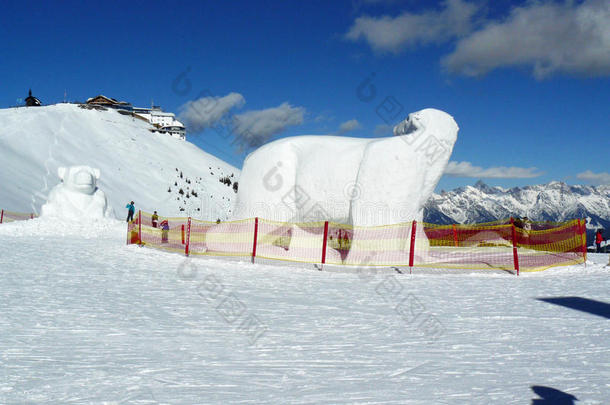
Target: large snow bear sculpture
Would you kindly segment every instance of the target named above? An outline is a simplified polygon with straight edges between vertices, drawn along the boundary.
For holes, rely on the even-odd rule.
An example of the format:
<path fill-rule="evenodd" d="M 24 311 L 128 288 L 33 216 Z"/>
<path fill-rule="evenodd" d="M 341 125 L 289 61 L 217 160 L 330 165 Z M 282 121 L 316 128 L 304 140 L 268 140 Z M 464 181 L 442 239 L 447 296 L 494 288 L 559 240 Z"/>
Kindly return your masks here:
<path fill-rule="evenodd" d="M 281 139 L 265 145 L 252 153 L 246 158 L 240 178 L 234 216 L 239 219 L 257 217 L 282 221 L 322 221 L 327 220 L 359 226 L 384 225 L 414 220 L 421 221 L 423 217 L 423 206 L 433 192 L 446 167 L 456 141 L 459 128 L 453 118 L 445 112 L 434 109 L 425 109 L 411 114 L 394 128 L 394 137 L 372 139 L 331 136 L 302 136 Z"/>
<path fill-rule="evenodd" d="M 330 136 L 304 136 L 281 139 L 261 147 L 246 158 L 239 181 L 239 189 L 233 215 L 237 219 L 257 217 L 283 222 L 331 221 L 354 226 L 350 246 L 361 246 L 357 249 L 350 248 L 347 254 L 339 249 L 327 249 L 326 262 L 348 264 L 383 263 L 383 252 L 366 250 L 363 246 L 372 246 L 365 227 L 409 222 L 413 220 L 422 221 L 424 205 L 433 192 L 445 169 L 457 138 L 458 126 L 452 117 L 445 112 L 433 109 L 426 109 L 410 114 L 405 120 L 394 127 L 394 137 L 373 139 Z M 285 241 L 272 256 L 291 258 L 290 241 L 295 238 L 311 239 L 308 228 L 295 225 L 279 225 L 271 234 L 281 233 L 277 241 Z M 427 260 L 429 243 L 421 225 L 416 227 L 416 261 Z M 400 235 L 394 235 L 400 242 L 395 248 L 404 253 L 401 262 L 406 261 L 411 233 L 411 226 L 401 226 Z"/>
<path fill-rule="evenodd" d="M 100 176 L 100 170 L 85 166 L 74 166 L 70 167 L 62 167 L 58 168 L 58 175 L 62 182 L 53 188 L 50 193 L 46 203 L 42 207 L 42 217 L 57 217 L 71 219 L 97 219 L 113 217 L 113 212 L 108 203 L 104 192 L 97 187 L 97 181 Z"/>

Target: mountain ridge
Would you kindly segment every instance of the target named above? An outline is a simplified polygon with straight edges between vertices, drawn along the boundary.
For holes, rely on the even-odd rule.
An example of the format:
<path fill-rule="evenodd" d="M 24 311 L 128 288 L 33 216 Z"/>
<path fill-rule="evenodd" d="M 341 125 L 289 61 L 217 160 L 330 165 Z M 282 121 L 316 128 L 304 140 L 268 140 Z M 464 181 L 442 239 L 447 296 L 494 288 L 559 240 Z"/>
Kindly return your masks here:
<path fill-rule="evenodd" d="M 559 181 L 552 181 L 546 184 L 517 187 L 506 189 L 497 186 L 492 187 L 479 180 L 472 186 L 467 186 L 433 195 L 426 203 L 424 209 L 424 218 L 426 222 L 443 224 L 458 223 L 469 224 L 487 222 L 510 217 L 527 217 L 534 221 L 549 221 L 560 222 L 577 218 L 587 218 L 588 237 L 598 228 L 610 229 L 610 186 L 569 185 Z"/>

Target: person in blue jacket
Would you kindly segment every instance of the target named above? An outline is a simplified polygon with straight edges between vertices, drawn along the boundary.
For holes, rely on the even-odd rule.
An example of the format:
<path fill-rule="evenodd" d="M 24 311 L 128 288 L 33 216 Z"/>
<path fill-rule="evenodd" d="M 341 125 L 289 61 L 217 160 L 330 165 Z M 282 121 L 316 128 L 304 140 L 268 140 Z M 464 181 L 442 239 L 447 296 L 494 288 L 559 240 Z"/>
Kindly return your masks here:
<path fill-rule="evenodd" d="M 134 216 L 135 210 L 134 201 L 131 201 L 130 203 L 126 205 L 127 210 L 128 208 L 127 222 L 128 222 L 132 221 Z"/>

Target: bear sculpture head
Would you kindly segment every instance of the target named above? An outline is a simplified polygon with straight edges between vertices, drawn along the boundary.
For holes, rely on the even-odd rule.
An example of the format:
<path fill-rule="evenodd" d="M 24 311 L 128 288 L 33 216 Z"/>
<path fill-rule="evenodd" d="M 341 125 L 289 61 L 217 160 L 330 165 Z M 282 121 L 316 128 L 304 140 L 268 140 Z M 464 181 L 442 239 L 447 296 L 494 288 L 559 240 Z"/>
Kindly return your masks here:
<path fill-rule="evenodd" d="M 97 181 L 100 177 L 100 170 L 95 168 L 96 169 L 86 166 L 73 166 L 71 167 L 62 167 L 58 168 L 58 177 L 62 180 L 64 187 L 71 191 L 77 192 L 90 195 L 96 191 L 97 187 Z"/>

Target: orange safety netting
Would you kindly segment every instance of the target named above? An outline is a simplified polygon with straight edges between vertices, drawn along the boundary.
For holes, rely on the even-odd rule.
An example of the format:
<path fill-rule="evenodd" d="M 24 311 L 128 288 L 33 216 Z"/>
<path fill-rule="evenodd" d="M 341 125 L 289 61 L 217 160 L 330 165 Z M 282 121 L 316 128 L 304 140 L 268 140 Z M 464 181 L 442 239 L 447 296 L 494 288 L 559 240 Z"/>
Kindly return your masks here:
<path fill-rule="evenodd" d="M 160 249 L 198 255 L 255 257 L 274 260 L 353 266 L 400 266 L 458 269 L 488 269 L 536 271 L 555 266 L 581 263 L 585 261 L 586 247 L 584 221 L 574 220 L 561 223 L 502 220 L 477 225 L 440 225 L 411 222 L 383 226 L 357 227 L 331 222 L 287 223 L 256 218 L 218 223 L 186 218 L 159 218 L 154 224 L 150 213 L 140 212 L 134 221 L 128 224 L 128 244 L 137 243 Z"/>
<path fill-rule="evenodd" d="M 561 224 L 543 223 L 531 223 L 531 228 L 524 228 L 505 220 L 504 223 L 476 225 L 444 225 L 424 224 L 425 232 L 429 239 L 430 247 L 426 255 L 421 255 L 422 259 L 417 265 L 423 267 L 514 270 L 518 267 L 522 271 L 536 271 L 555 266 L 583 263 L 585 258 L 585 250 L 584 221 L 573 220 Z M 513 248 L 513 228 L 516 254 Z M 424 248 L 415 246 L 416 252 Z"/>
<path fill-rule="evenodd" d="M 23 213 L 15 212 L 4 210 L 0 210 L 0 224 L 10 222 L 27 220 L 32 219 L 37 217 L 37 215 L 33 213 Z"/>

